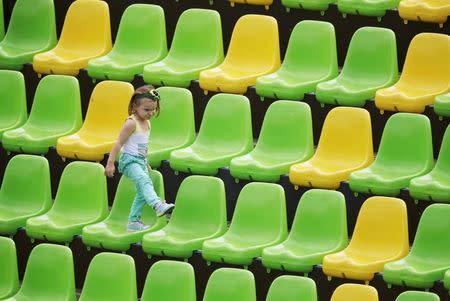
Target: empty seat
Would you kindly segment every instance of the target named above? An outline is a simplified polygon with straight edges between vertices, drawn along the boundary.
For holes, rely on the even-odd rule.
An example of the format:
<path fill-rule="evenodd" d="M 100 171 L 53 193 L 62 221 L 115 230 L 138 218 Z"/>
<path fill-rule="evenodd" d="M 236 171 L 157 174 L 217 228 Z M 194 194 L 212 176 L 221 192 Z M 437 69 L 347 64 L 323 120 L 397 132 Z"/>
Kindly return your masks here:
<path fill-rule="evenodd" d="M 294 28 L 291 33 L 285 57 L 281 66 L 276 72 L 256 78 L 256 93 L 263 97 L 268 97 L 281 99 L 300 100 L 304 99 L 304 94 L 314 92 L 318 83 L 335 77 L 338 73 L 338 67 L 336 47 L 336 40 L 334 26 L 327 22 L 306 20 L 298 23 Z"/>
<path fill-rule="evenodd" d="M 444 280 L 444 285 L 450 292 L 450 269 L 445 273 Z"/>
<path fill-rule="evenodd" d="M 233 30 L 227 54 L 222 64 L 215 68 L 200 72 L 199 86 L 206 92 L 213 91 L 244 94 L 249 86 L 255 85 L 257 77 L 271 73 L 277 70 L 280 65 L 280 56 L 278 26 L 276 19 L 270 16 L 258 15 L 245 15 L 238 19 Z"/>
<path fill-rule="evenodd" d="M 68 247 L 50 244 L 39 244 L 32 250 L 27 263 L 24 276 L 19 290 L 14 296 L 1 300 L 5 301 L 76 301 L 74 271 L 74 267 L 72 251 Z"/>
<path fill-rule="evenodd" d="M 447 19 L 450 14 L 450 3 L 446 0 L 422 0 L 418 1 L 410 0 L 401 0 L 398 7 L 399 16 L 403 19 L 406 24 L 409 20 L 413 21 L 438 23 L 441 28 L 442 28 Z"/>
<path fill-rule="evenodd" d="M 146 4 L 134 4 L 127 7 L 122 15 L 114 45 L 111 51 L 106 55 L 89 61 L 87 69 L 89 76 L 98 79 L 108 79 L 128 81 L 133 81 L 135 74 L 142 74 L 144 65 L 161 60 L 167 53 L 166 33 L 164 12 L 161 6 Z"/>
<path fill-rule="evenodd" d="M 82 122 L 82 118 L 79 83 L 75 77 L 58 75 L 51 75 L 45 77 L 39 82 L 34 99 L 32 108 L 28 119 L 23 126 L 7 131 L 3 135 L 2 142 L 3 148 L 8 151 L 32 153 L 37 154 L 46 154 L 50 147 L 56 146 L 57 139 L 62 136 L 73 134 L 80 129 Z"/>
<path fill-rule="evenodd" d="M 273 281 L 271 285 L 267 294 L 266 301 L 296 301 L 300 300 L 305 301 L 317 301 L 317 291 L 315 282 L 311 278 L 284 275 L 277 278 Z"/>
<path fill-rule="evenodd" d="M 169 52 L 165 58 L 158 62 L 150 64 L 144 67 L 143 76 L 145 82 L 157 85 L 163 85 L 185 87 L 189 87 L 192 80 L 197 80 L 201 71 L 207 69 L 215 67 L 222 62 L 224 57 L 223 53 L 222 30 L 220 14 L 217 11 L 204 9 L 188 9 L 181 14 L 178 20 Z"/>
<path fill-rule="evenodd" d="M 245 154 L 251 151 L 253 144 L 250 104 L 247 97 L 239 95 L 219 94 L 214 96 L 208 101 L 198 135 L 194 143 L 187 147 L 177 150 L 171 152 L 170 159 L 170 165 L 174 170 L 198 174 L 213 175 L 217 174 L 219 167 L 228 167 L 232 158 Z M 226 131 L 223 129 L 226 124 Z"/>
<path fill-rule="evenodd" d="M 19 281 L 17 261 L 16 249 L 14 241 L 12 239 L 0 236 L 0 266 L 2 267 L 0 270 L 0 299 L 8 298 L 13 295 L 18 291 L 19 287 Z"/>
<path fill-rule="evenodd" d="M 329 276 L 369 281 L 373 279 L 374 273 L 381 272 L 385 263 L 397 260 L 407 255 L 409 249 L 408 232 L 408 223 L 406 206 L 403 200 L 395 198 L 375 196 L 367 199 L 363 204 L 359 212 L 352 238 L 347 248 L 340 252 L 325 256 L 323 262 L 323 272 Z"/>
<path fill-rule="evenodd" d="M 338 107 L 331 110 L 326 117 L 316 151 L 312 158 L 305 162 L 290 166 L 289 178 L 293 185 L 321 188 L 335 189 L 339 187 L 341 181 L 346 181 L 352 171 L 364 168 L 370 164 L 373 160 L 372 132 L 370 114 L 365 109 L 344 107 Z"/>
<path fill-rule="evenodd" d="M 348 245 L 346 210 L 345 197 L 341 192 L 317 189 L 313 189 L 304 193 L 297 208 L 292 227 L 288 237 L 285 241 L 280 244 L 270 247 L 264 249 L 262 255 L 262 263 L 265 267 L 296 272 L 308 273 L 312 271 L 314 266 L 322 263 L 322 260 L 325 255 L 340 251 Z"/>
<path fill-rule="evenodd" d="M 440 95 L 436 96 L 434 104 L 434 110 L 437 115 L 441 116 L 450 117 L 450 93 Z"/>
<path fill-rule="evenodd" d="M 79 301 L 102 301 L 106 300 L 111 301 L 137 301 L 136 273 L 134 260 L 130 255 L 110 253 L 105 252 L 96 255 L 92 260 L 89 266 Z"/>
<path fill-rule="evenodd" d="M 84 160 L 99 161 L 103 159 L 105 154 L 110 152 L 117 138 L 125 120 L 128 114 L 127 108 L 134 91 L 133 87 L 130 83 L 114 81 L 103 81 L 95 86 L 90 99 L 88 109 L 85 120 L 80 130 L 74 134 L 62 137 L 58 139 L 56 149 L 58 154 L 64 158 L 66 157 Z"/>
<path fill-rule="evenodd" d="M 400 0 L 378 0 L 374 1 L 368 0 L 337 0 L 337 7 L 339 11 L 343 14 L 344 18 L 349 14 L 354 15 L 372 16 L 377 17 L 380 22 L 381 17 L 385 16 L 387 10 L 392 10 L 397 8 Z"/>
<path fill-rule="evenodd" d="M 264 248 L 278 244 L 285 240 L 287 236 L 287 229 L 285 196 L 283 188 L 277 184 L 253 182 L 244 186 L 239 195 L 229 230 L 223 235 L 217 238 L 205 241 L 202 248 L 202 256 L 207 261 L 222 262 L 247 266 L 251 264 L 254 258 L 260 256 Z"/>
<path fill-rule="evenodd" d="M 28 218 L 42 214 L 49 210 L 52 204 L 52 198 L 50 182 L 50 171 L 47 159 L 43 157 L 30 155 L 17 155 L 10 159 L 6 167 L 0 191 L 0 233 L 7 235 L 14 235 L 19 227 L 24 227 Z"/>
<path fill-rule="evenodd" d="M 397 297 L 395 301 L 440 301 L 440 300 L 439 296 L 433 293 L 427 292 L 411 291 L 407 291 L 402 293 Z"/>
<path fill-rule="evenodd" d="M 389 263 L 384 266 L 383 277 L 384 281 L 391 284 L 404 285 L 409 287 L 426 288 L 430 288 L 434 286 L 434 282 L 443 279 L 445 273 L 450 267 L 450 223 L 449 219 L 450 209 L 450 204 L 432 204 L 425 209 L 420 219 L 415 238 L 409 254 L 404 258 L 394 262 Z"/>
<path fill-rule="evenodd" d="M 248 301 L 256 301 L 256 295 L 255 280 L 253 275 L 250 271 L 230 268 L 221 268 L 214 271 L 211 275 L 206 286 L 203 301 L 227 301 L 231 300 Z"/>
<path fill-rule="evenodd" d="M 361 107 L 365 105 L 366 101 L 373 98 L 377 90 L 394 84 L 398 78 L 397 55 L 395 34 L 392 30 L 384 28 L 368 27 L 362 27 L 355 32 L 350 42 L 346 58 L 341 72 L 337 78 L 318 84 L 316 92 L 316 99 L 322 103 Z"/>
<path fill-rule="evenodd" d="M 72 241 L 75 235 L 80 235 L 83 227 L 89 224 L 95 223 L 106 218 L 108 212 L 106 183 L 103 166 L 96 163 L 76 161 L 69 164 L 62 173 L 53 207 L 45 214 L 27 220 L 26 227 L 26 232 L 29 237 L 44 240 L 67 243 Z"/>
<path fill-rule="evenodd" d="M 33 68 L 37 74 L 47 74 L 55 73 L 57 74 L 78 75 L 80 69 L 86 68 L 90 59 L 102 56 L 109 52 L 112 46 L 109 12 L 108 4 L 103 1 L 76 1 L 71 4 L 67 11 L 60 38 L 56 46 L 52 50 L 35 55 L 33 59 Z"/>
<path fill-rule="evenodd" d="M 4 37 L 5 32 L 4 27 L 4 19 L 3 4 L 3 0 L 1 0 L 0 3 L 0 39 L 1 41 Z"/>
<path fill-rule="evenodd" d="M 234 7 L 236 2 L 237 3 L 247 4 L 254 5 L 264 5 L 266 10 L 268 10 L 270 6 L 271 5 L 273 4 L 273 0 L 227 0 L 229 1 L 231 6 Z"/>
<path fill-rule="evenodd" d="M 192 94 L 189 90 L 183 88 L 169 87 L 161 87 L 157 89 L 160 96 L 160 107 L 161 111 L 159 115 L 152 119 L 151 124 L 151 135 L 149 140 L 148 155 L 148 162 L 154 168 L 158 168 L 163 160 L 169 160 L 171 151 L 178 149 L 183 148 L 193 143 L 195 139 L 195 127 L 194 108 Z"/>
<path fill-rule="evenodd" d="M 149 206 L 144 206 L 142 218 L 142 222 L 150 227 L 145 231 L 127 232 L 127 226 L 131 205 L 134 200 L 136 193 L 135 185 L 132 181 L 124 176 L 122 176 L 118 185 L 110 215 L 104 220 L 98 223 L 86 226 L 82 230 L 82 240 L 85 245 L 94 247 L 114 250 L 119 251 L 125 251 L 129 249 L 131 244 L 140 242 L 145 233 L 157 230 L 164 226 L 166 222 L 164 217 L 157 218 L 154 210 Z M 151 170 L 149 174 L 158 196 L 163 200 L 165 196 L 163 178 L 160 172 L 156 170 Z"/>
<path fill-rule="evenodd" d="M 399 81 L 392 86 L 387 88 L 378 90 L 375 96 L 375 106 L 381 110 L 409 112 L 421 113 L 425 111 L 425 106 L 433 103 L 435 96 L 449 92 L 450 72 L 448 67 L 450 64 L 450 36 L 445 34 L 429 33 L 422 33 L 415 36 L 410 43 L 401 75 Z"/>
<path fill-rule="evenodd" d="M 214 177 L 200 176 L 190 176 L 182 182 L 178 191 L 176 199 L 176 206 L 166 227 L 156 232 L 147 234 L 143 237 L 142 244 L 142 248 L 146 253 L 157 255 L 185 258 L 191 257 L 194 250 L 200 250 L 204 241 L 210 239 L 223 235 L 227 229 L 226 201 L 224 184 L 222 180 Z"/>
<path fill-rule="evenodd" d="M 57 41 L 56 32 L 55 14 L 53 0 L 17 0 L 13 9 L 7 31 L 4 38 L 0 43 L 0 68 L 7 69 L 21 70 L 24 64 L 32 62 L 33 56 L 37 53 L 49 50 L 55 46 Z"/>
<path fill-rule="evenodd" d="M 408 187 L 411 179 L 427 173 L 432 169 L 434 161 L 433 157 L 432 136 L 430 121 L 426 116 L 417 114 L 405 113 L 398 113 L 390 117 L 387 122 L 383 131 L 379 148 L 374 162 L 367 168 L 354 172 L 350 175 L 349 182 L 350 188 L 355 192 L 369 193 L 379 195 L 395 196 L 399 194 L 401 189 Z"/>
<path fill-rule="evenodd" d="M 165 260 L 160 260 L 152 265 L 147 275 L 141 299 L 141 301 L 151 301 L 155 300 L 162 301 L 196 301 L 196 295 L 195 276 L 193 267 L 189 263 Z"/>
<path fill-rule="evenodd" d="M 4 132 L 21 126 L 24 124 L 27 118 L 27 108 L 24 75 L 20 72 L 16 71 L 0 70 L 0 107 L 2 108 L 0 111 L 0 142 Z"/>
<path fill-rule="evenodd" d="M 334 291 L 330 301 L 363 301 L 361 300 L 368 301 L 378 301 L 378 292 L 374 287 L 366 285 L 355 284 L 347 283 L 348 284 L 343 284 L 336 288 L 336 290 Z"/>
<path fill-rule="evenodd" d="M 310 10 L 319 10 L 321 13 L 321 15 L 324 15 L 326 10 L 328 9 L 330 4 L 332 4 L 336 2 L 336 0 L 281 0 L 282 5 L 285 6 L 287 11 L 289 12 L 291 8 Z"/>

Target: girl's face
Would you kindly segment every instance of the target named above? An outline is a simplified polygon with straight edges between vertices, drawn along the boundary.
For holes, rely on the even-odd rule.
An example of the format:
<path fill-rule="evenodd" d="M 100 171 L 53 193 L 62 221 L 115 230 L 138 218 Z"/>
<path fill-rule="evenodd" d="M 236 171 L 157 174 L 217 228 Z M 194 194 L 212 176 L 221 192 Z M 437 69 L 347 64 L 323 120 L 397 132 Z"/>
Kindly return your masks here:
<path fill-rule="evenodd" d="M 157 102 L 146 99 L 142 99 L 140 103 L 136 105 L 134 110 L 135 112 L 134 114 L 139 118 L 143 120 L 148 120 L 150 119 L 156 114 Z"/>

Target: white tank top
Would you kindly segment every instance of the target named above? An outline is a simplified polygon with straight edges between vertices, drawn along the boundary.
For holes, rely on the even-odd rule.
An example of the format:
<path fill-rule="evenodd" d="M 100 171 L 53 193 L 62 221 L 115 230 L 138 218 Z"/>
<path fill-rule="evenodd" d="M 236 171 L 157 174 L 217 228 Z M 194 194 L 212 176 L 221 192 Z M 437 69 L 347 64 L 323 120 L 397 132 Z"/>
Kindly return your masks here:
<path fill-rule="evenodd" d="M 142 129 L 134 115 L 130 115 L 127 119 L 131 119 L 135 121 L 136 127 L 135 131 L 128 138 L 123 145 L 121 149 L 122 153 L 126 153 L 135 156 L 140 156 L 147 157 L 147 153 L 149 137 L 150 131 L 148 130 Z M 149 127 L 150 129 L 150 122 Z"/>

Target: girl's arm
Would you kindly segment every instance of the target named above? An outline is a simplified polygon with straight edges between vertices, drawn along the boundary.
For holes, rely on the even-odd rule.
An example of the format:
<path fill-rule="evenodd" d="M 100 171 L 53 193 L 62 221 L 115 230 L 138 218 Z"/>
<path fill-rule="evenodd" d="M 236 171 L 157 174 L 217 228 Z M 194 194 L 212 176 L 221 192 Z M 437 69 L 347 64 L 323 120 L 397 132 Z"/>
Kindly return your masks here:
<path fill-rule="evenodd" d="M 109 177 L 113 177 L 114 176 L 115 168 L 115 159 L 122 146 L 129 137 L 134 131 L 136 127 L 135 121 L 131 119 L 127 119 L 120 133 L 118 138 L 115 143 L 109 155 L 109 156 L 106 167 L 105 168 L 105 175 Z"/>

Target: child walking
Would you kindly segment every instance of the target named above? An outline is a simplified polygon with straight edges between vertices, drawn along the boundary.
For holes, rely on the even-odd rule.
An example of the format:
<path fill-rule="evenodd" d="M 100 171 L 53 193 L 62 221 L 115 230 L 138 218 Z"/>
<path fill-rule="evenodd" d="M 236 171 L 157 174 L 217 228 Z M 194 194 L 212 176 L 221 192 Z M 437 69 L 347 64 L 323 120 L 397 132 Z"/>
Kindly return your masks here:
<path fill-rule="evenodd" d="M 173 204 L 168 204 L 160 200 L 155 191 L 151 180 L 149 176 L 149 169 L 152 169 L 147 163 L 147 152 L 149 136 L 151 128 L 150 120 L 155 114 L 158 115 L 160 111 L 160 97 L 157 91 L 150 84 L 136 89 L 129 103 L 128 110 L 129 115 L 109 156 L 105 170 L 105 175 L 112 178 L 115 172 L 115 167 L 114 163 L 117 153 L 121 150 L 118 167 L 119 171 L 132 180 L 136 186 L 136 196 L 133 202 L 129 216 L 127 230 L 131 232 L 144 230 L 150 227 L 141 222 L 141 217 L 144 205 L 147 204 L 154 209 L 158 217 L 170 212 L 174 206 Z"/>

